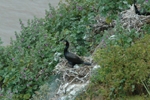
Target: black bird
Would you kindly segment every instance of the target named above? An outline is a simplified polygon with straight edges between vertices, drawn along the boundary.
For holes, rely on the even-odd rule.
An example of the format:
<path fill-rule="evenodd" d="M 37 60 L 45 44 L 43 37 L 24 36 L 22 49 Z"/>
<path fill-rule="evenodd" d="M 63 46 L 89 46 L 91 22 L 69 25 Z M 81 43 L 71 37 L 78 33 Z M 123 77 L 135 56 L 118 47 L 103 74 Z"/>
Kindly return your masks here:
<path fill-rule="evenodd" d="M 83 60 L 76 55 L 70 52 L 68 52 L 69 44 L 70 43 L 66 40 L 64 41 L 66 45 L 66 46 L 64 50 L 64 54 L 65 58 L 69 61 L 67 62 L 72 65 L 72 69 L 75 64 L 80 64 L 91 65 L 91 63 L 84 62 Z"/>

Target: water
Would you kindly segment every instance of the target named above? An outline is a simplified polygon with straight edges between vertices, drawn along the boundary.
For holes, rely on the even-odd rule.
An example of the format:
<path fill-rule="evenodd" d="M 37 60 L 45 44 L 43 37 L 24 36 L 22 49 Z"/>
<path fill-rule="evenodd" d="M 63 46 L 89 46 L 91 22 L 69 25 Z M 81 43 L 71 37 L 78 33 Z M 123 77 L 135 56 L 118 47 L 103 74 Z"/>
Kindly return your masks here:
<path fill-rule="evenodd" d="M 19 22 L 19 18 L 21 18 L 23 23 L 26 24 L 28 19 L 32 19 L 34 18 L 34 14 L 37 18 L 39 18 L 43 17 L 44 19 L 45 13 L 45 9 L 49 10 L 49 8 L 48 4 L 51 3 L 52 6 L 56 7 L 58 4 L 59 0 L 0 0 L 0 36 L 3 42 L 2 46 L 10 45 L 10 38 L 11 36 L 14 40 L 15 38 L 15 31 L 19 32 L 21 30 Z M 64 0 L 63 0 L 61 1 L 66 1 Z"/>

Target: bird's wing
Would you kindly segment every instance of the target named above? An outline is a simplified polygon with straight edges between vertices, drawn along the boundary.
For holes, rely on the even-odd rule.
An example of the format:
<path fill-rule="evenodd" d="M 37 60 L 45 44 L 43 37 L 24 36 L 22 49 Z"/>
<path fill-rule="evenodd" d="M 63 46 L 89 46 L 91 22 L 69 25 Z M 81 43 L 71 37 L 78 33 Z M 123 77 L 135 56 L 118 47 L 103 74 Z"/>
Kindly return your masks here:
<path fill-rule="evenodd" d="M 74 62 L 78 61 L 76 62 L 83 62 L 82 59 L 81 59 L 76 55 L 72 53 L 68 52 L 66 55 L 67 60 L 71 61 L 72 63 L 72 61 Z"/>

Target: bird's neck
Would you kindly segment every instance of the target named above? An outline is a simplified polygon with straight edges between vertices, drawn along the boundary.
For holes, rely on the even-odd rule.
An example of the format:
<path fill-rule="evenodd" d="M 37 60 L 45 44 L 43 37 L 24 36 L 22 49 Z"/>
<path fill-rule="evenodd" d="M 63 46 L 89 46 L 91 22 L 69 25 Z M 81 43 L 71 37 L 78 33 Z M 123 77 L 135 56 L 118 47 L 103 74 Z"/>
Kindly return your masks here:
<path fill-rule="evenodd" d="M 67 53 L 68 51 L 69 45 L 66 45 L 65 50 L 64 48 L 64 53 Z"/>

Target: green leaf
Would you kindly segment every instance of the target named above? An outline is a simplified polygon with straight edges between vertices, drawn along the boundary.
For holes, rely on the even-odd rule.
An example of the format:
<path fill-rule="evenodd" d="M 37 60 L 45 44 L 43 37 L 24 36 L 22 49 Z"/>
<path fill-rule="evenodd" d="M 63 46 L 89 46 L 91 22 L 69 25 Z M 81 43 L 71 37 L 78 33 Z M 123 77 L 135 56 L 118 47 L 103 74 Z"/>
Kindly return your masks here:
<path fill-rule="evenodd" d="M 37 85 L 36 85 L 32 87 L 34 88 L 32 89 L 37 89 Z"/>
<path fill-rule="evenodd" d="M 26 94 L 22 97 L 25 99 L 28 99 L 32 96 L 30 94 Z"/>
<path fill-rule="evenodd" d="M 132 40 L 132 38 L 129 37 L 127 41 L 129 44 Z"/>

